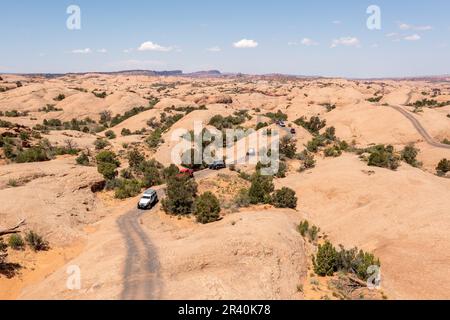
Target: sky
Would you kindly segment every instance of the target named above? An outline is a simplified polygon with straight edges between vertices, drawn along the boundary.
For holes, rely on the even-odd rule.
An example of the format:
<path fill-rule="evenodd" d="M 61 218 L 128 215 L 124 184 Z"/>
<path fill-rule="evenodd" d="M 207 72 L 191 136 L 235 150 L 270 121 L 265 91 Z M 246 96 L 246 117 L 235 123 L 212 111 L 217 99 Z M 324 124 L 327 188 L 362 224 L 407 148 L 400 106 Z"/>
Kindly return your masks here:
<path fill-rule="evenodd" d="M 110 1 L 100 0 L 40 0 L 15 0 L 2 3 L 0 14 L 1 45 L 0 50 L 0 73 L 54 73 L 127 70 L 132 69 L 197 71 L 214 69 L 226 72 L 256 74 L 280 73 L 296 75 L 348 77 L 352 78 L 397 77 L 450 74 L 450 0 L 413 1 L 409 0 L 347 0 L 343 1 L 261 0 L 166 0 L 162 1 L 146 0 Z M 380 9 L 379 18 L 380 28 L 368 28 L 367 21 L 374 12 L 367 13 L 368 7 L 374 5 Z M 77 22 L 77 16 L 66 13 L 70 5 L 76 5 L 80 10 L 80 29 L 69 29 L 66 21 Z"/>

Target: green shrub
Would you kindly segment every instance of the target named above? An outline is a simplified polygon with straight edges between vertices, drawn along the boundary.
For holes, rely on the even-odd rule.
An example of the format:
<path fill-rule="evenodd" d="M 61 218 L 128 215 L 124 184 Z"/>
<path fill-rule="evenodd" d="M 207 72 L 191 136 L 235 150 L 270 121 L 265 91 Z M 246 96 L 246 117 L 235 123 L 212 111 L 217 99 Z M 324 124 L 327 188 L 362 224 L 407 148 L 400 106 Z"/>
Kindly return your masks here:
<path fill-rule="evenodd" d="M 394 153 L 394 148 L 390 145 L 386 146 L 382 145 L 378 145 L 368 150 L 370 154 L 368 164 L 369 166 L 373 166 L 395 170 L 399 167 L 399 161 L 398 157 Z"/>
<path fill-rule="evenodd" d="M 317 116 L 312 116 L 308 122 L 305 117 L 302 117 L 294 121 L 295 125 L 301 126 L 313 134 L 318 134 L 320 130 L 326 126 L 326 120 L 322 120 Z"/>
<path fill-rule="evenodd" d="M 140 181 L 136 180 L 118 179 L 117 178 L 116 183 L 117 183 L 115 191 L 115 198 L 120 199 L 124 199 L 137 196 L 141 191 L 142 187 Z"/>
<path fill-rule="evenodd" d="M 121 132 L 121 135 L 124 136 L 128 136 L 132 134 L 131 130 L 127 129 L 128 128 L 123 128 Z"/>
<path fill-rule="evenodd" d="M 49 161 L 50 159 L 49 155 L 48 155 L 46 150 L 42 147 L 40 146 L 36 146 L 19 152 L 18 153 L 15 160 L 18 163 L 23 163 L 38 162 Z"/>
<path fill-rule="evenodd" d="M 320 231 L 320 229 L 314 225 L 310 226 L 309 222 L 307 220 L 303 220 L 298 226 L 297 229 L 302 236 L 303 237 L 305 238 L 308 237 L 310 241 L 315 241 L 318 239 L 318 235 Z"/>
<path fill-rule="evenodd" d="M 338 254 L 336 250 L 332 244 L 327 240 L 323 245 L 319 245 L 318 248 L 317 255 L 313 259 L 314 272 L 320 276 L 333 276 L 334 272 L 337 271 Z"/>
<path fill-rule="evenodd" d="M 61 101 L 65 99 L 66 98 L 64 94 L 59 94 L 58 96 L 53 99 L 56 101 Z"/>
<path fill-rule="evenodd" d="M 160 170 L 158 168 L 154 166 L 149 165 L 144 167 L 142 171 L 143 176 L 142 181 L 143 186 L 147 188 L 158 185 L 160 185 L 163 181 Z"/>
<path fill-rule="evenodd" d="M 376 97 L 372 97 L 368 99 L 367 100 L 367 101 L 372 103 L 376 103 L 380 102 L 383 97 L 384 96 L 374 96 Z"/>
<path fill-rule="evenodd" d="M 294 139 L 290 139 L 289 137 L 285 136 L 280 140 L 280 144 L 279 148 L 280 154 L 286 157 L 286 158 L 293 159 L 295 156 L 297 151 L 296 142 Z"/>
<path fill-rule="evenodd" d="M 44 251 L 48 250 L 49 246 L 48 247 L 48 242 L 44 240 L 42 236 L 39 235 L 33 231 L 28 231 L 30 232 L 26 233 L 25 240 L 28 245 L 35 251 Z"/>
<path fill-rule="evenodd" d="M 98 150 L 102 150 L 106 148 L 106 147 L 110 145 L 109 142 L 104 139 L 100 138 L 98 138 L 94 143 L 95 149 Z"/>
<path fill-rule="evenodd" d="M 258 122 L 257 126 L 256 127 L 256 131 L 257 131 L 263 128 L 268 127 L 268 123 L 264 122 Z"/>
<path fill-rule="evenodd" d="M 316 161 L 313 154 L 309 152 L 307 151 L 309 150 L 304 150 L 303 152 L 299 154 L 298 158 L 302 161 L 302 163 L 299 169 L 300 172 L 302 172 L 306 170 L 311 169 L 315 167 Z"/>
<path fill-rule="evenodd" d="M 162 130 L 160 129 L 154 129 L 156 130 L 152 131 L 146 140 L 146 144 L 147 143 L 149 147 L 153 149 L 158 147 L 160 144 L 164 142 L 164 141 L 162 138 Z"/>
<path fill-rule="evenodd" d="M 241 189 L 240 189 L 236 197 L 235 204 L 240 208 L 245 208 L 250 206 L 251 204 L 251 200 L 249 194 L 249 190 L 245 188 Z"/>
<path fill-rule="evenodd" d="M 324 151 L 324 155 L 327 157 L 338 157 L 342 155 L 342 152 L 339 147 L 340 146 L 334 146 L 330 147 L 325 149 Z"/>
<path fill-rule="evenodd" d="M 284 187 L 280 190 L 278 190 L 273 194 L 271 202 L 276 208 L 288 208 L 295 209 L 297 206 L 297 197 L 295 191 L 289 188 Z"/>
<path fill-rule="evenodd" d="M 167 191 L 166 198 L 162 200 L 162 207 L 165 212 L 169 214 L 178 215 L 187 215 L 193 213 L 194 209 L 194 199 L 197 193 L 197 185 L 195 181 L 186 176 L 174 176 L 168 180 L 167 185 Z"/>
<path fill-rule="evenodd" d="M 111 140 L 116 138 L 116 134 L 113 132 L 115 131 L 109 130 L 105 132 L 105 136 L 109 139 Z"/>
<path fill-rule="evenodd" d="M 416 148 L 415 148 L 413 144 L 409 144 L 411 145 L 408 145 L 402 150 L 401 155 L 402 160 L 414 167 L 419 167 L 422 165 L 421 164 L 417 159 L 417 154 L 418 156 L 420 150 Z"/>
<path fill-rule="evenodd" d="M 23 239 L 20 235 L 16 234 L 13 234 L 9 237 L 8 246 L 15 250 L 21 250 L 24 248 L 25 244 L 24 240 Z"/>
<path fill-rule="evenodd" d="M 175 175 L 179 174 L 179 170 L 177 166 L 173 164 L 172 163 L 169 167 L 165 168 L 164 169 L 162 174 L 165 181 L 167 181 L 171 178 L 177 176 Z"/>
<path fill-rule="evenodd" d="M 85 166 L 89 166 L 90 164 L 90 160 L 88 156 L 85 152 L 82 152 L 76 159 L 76 163 L 79 165 Z"/>
<path fill-rule="evenodd" d="M 287 121 L 288 119 L 288 115 L 279 110 L 275 113 L 270 112 L 264 115 L 269 118 L 273 121 Z"/>
<path fill-rule="evenodd" d="M 442 159 L 439 163 L 436 168 L 436 170 L 439 175 L 444 175 L 448 172 L 450 171 L 450 160 L 444 159 Z"/>
<path fill-rule="evenodd" d="M 252 177 L 251 182 L 251 186 L 249 192 L 250 202 L 253 204 L 266 204 L 270 203 L 271 199 L 270 195 L 274 190 L 273 178 L 270 176 L 264 176 L 257 172 Z"/>
<path fill-rule="evenodd" d="M 298 232 L 304 237 L 306 236 L 309 229 L 309 222 L 306 220 L 302 221 L 301 221 L 297 228 Z"/>
<path fill-rule="evenodd" d="M 197 222 L 204 224 L 212 222 L 219 220 L 221 208 L 220 207 L 220 202 L 214 194 L 210 192 L 205 192 L 196 199 L 195 204 L 195 213 Z"/>
<path fill-rule="evenodd" d="M 120 166 L 120 162 L 117 158 L 116 154 L 114 152 L 108 151 L 103 151 L 98 154 L 96 158 L 97 162 L 97 168 L 99 173 L 103 175 L 105 179 L 110 180 L 114 178 L 117 174 L 117 173 L 116 169 Z"/>
<path fill-rule="evenodd" d="M 135 149 L 129 152 L 127 157 L 131 168 L 136 169 L 145 161 L 145 155 L 140 152 L 136 149 Z"/>

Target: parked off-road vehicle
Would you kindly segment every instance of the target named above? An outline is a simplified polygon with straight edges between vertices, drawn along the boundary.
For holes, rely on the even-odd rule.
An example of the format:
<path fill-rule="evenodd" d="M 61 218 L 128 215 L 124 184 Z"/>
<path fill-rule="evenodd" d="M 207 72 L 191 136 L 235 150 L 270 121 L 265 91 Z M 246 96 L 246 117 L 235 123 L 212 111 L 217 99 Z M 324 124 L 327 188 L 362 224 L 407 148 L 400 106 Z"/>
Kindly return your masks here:
<path fill-rule="evenodd" d="M 158 203 L 159 199 L 156 191 L 152 189 L 147 189 L 149 190 L 145 191 L 137 206 L 139 210 L 140 209 L 145 210 L 150 209 L 156 204 Z"/>
<path fill-rule="evenodd" d="M 218 170 L 226 168 L 226 165 L 224 161 L 222 160 L 216 160 L 218 161 L 214 161 L 209 167 L 209 169 L 214 170 Z"/>

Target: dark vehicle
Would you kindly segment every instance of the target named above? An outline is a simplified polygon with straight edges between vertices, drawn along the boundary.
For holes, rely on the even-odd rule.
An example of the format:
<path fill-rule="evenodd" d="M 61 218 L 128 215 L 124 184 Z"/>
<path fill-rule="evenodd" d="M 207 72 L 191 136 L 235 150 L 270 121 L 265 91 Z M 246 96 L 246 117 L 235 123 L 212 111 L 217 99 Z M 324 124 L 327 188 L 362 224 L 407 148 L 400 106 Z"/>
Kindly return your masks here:
<path fill-rule="evenodd" d="M 295 128 L 291 128 L 290 131 L 291 134 L 296 134 L 296 129 Z"/>
<path fill-rule="evenodd" d="M 219 161 L 214 161 L 209 167 L 209 169 L 214 170 L 218 170 L 226 168 L 226 165 L 224 161 L 218 160 Z"/>
<path fill-rule="evenodd" d="M 159 201 L 158 196 L 156 191 L 152 189 L 148 189 L 150 190 L 145 191 L 143 195 L 138 204 L 138 209 L 142 209 L 145 210 L 150 209 Z"/>

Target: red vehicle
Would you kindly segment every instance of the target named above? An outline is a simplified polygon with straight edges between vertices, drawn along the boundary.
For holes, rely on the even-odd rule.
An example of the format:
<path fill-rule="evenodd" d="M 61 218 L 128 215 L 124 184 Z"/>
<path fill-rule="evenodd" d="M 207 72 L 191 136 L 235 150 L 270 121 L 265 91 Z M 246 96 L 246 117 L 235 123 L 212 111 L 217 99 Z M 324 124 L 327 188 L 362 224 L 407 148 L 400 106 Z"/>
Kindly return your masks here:
<path fill-rule="evenodd" d="M 194 176 L 194 170 L 186 168 L 181 168 L 180 167 L 178 176 L 189 176 L 191 178 L 195 177 Z"/>

